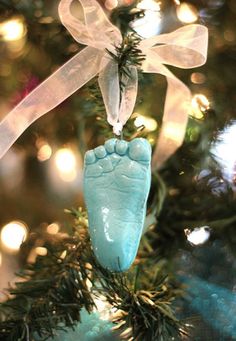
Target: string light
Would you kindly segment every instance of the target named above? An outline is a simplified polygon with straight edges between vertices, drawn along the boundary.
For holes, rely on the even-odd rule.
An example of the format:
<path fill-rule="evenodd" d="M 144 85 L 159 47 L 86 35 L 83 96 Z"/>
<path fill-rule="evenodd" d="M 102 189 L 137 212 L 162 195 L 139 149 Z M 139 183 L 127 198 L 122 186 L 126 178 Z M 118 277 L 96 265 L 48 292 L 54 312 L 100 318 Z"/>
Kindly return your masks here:
<path fill-rule="evenodd" d="M 187 24 L 192 23 L 198 20 L 198 12 L 196 8 L 191 4 L 184 2 L 185 3 L 181 3 L 177 8 L 177 16 L 180 21 Z"/>
<path fill-rule="evenodd" d="M 2 22 L 0 25 L 0 35 L 4 41 L 16 41 L 22 39 L 26 33 L 26 29 L 23 18 L 22 17 L 18 17 Z"/>
<path fill-rule="evenodd" d="M 56 152 L 55 157 L 55 164 L 58 171 L 61 179 L 66 182 L 70 182 L 74 181 L 77 175 L 76 168 L 76 158 L 73 152 L 70 148 L 61 148 Z"/>
<path fill-rule="evenodd" d="M 199 245 L 203 244 L 209 239 L 210 235 L 210 231 L 209 226 L 204 226 L 202 227 L 196 228 L 193 230 L 185 229 L 184 231 L 188 241 L 193 245 Z"/>
<path fill-rule="evenodd" d="M 25 240 L 27 236 L 27 227 L 23 222 L 17 221 L 12 221 L 4 226 L 1 231 L 1 241 L 3 245 L 4 246 L 8 249 L 15 251 L 19 250 L 21 245 Z"/>
<path fill-rule="evenodd" d="M 137 127 L 145 126 L 145 129 L 151 132 L 156 130 L 158 125 L 155 119 L 153 119 L 153 118 L 141 115 L 140 116 L 139 113 L 134 122 L 134 125 Z"/>

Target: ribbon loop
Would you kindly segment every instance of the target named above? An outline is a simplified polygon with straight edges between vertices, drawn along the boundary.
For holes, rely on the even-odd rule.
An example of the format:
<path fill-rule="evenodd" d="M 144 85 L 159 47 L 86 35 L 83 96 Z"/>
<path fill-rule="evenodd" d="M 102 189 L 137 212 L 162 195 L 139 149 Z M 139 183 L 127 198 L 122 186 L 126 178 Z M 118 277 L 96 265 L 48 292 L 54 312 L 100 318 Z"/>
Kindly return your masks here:
<path fill-rule="evenodd" d="M 78 0 L 81 4 L 83 9 L 84 15 L 85 25 L 80 20 L 73 16 L 71 11 L 71 7 L 73 0 L 61 0 L 59 7 L 59 15 L 61 20 L 63 24 L 71 34 L 74 38 L 74 39 L 80 43 L 104 50 L 106 48 L 113 49 L 114 45 L 120 44 L 122 40 L 121 34 L 117 27 L 114 26 L 109 20 L 101 7 L 97 1 L 91 0 Z"/>
<path fill-rule="evenodd" d="M 107 120 L 113 127 L 113 131 L 119 135 L 123 126 L 131 115 L 134 108 L 137 94 L 138 82 L 137 67 L 128 65 L 129 77 L 125 76 L 120 80 L 117 62 L 108 55 L 107 50 L 116 53 L 115 47 L 122 43 L 122 36 L 118 28 L 110 22 L 97 0 L 78 0 L 82 6 L 84 17 L 84 22 L 71 14 L 73 0 L 61 0 L 59 4 L 59 15 L 63 24 L 78 43 L 88 45 L 54 73 L 18 104 L 0 123 L 0 159 L 15 141 L 31 123 L 58 105 L 95 76 L 99 73 L 99 82 L 107 114 Z M 156 149 L 154 153 L 154 168 L 159 167 L 168 159 L 183 142 L 187 123 L 191 94 L 188 88 L 163 65 L 167 64 L 183 68 L 190 68 L 202 65 L 206 60 L 208 35 L 205 27 L 201 25 L 189 25 L 178 29 L 173 32 L 152 37 L 139 42 L 139 48 L 146 57 L 142 65 L 143 72 L 149 72 L 160 73 L 167 78 L 167 91 L 163 119 L 163 123 Z M 124 86 L 121 95 L 120 86 L 121 82 Z"/>
<path fill-rule="evenodd" d="M 22 133 L 36 120 L 57 106 L 96 75 L 99 70 L 102 56 L 102 52 L 92 47 L 87 47 L 77 54 L 35 89 L 16 106 L 0 123 L 0 159 Z"/>

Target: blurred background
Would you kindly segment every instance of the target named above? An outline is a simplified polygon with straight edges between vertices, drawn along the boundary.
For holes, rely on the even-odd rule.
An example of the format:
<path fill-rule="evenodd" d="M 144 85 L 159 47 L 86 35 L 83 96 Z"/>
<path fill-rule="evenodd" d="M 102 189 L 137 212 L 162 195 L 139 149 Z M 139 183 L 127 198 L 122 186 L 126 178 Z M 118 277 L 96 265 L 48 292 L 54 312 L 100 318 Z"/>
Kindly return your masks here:
<path fill-rule="evenodd" d="M 166 186 L 167 197 L 155 227 L 156 236 L 153 244 L 162 257 L 172 261 L 172 269 L 190 283 L 189 294 L 195 298 L 184 304 L 183 312 L 186 318 L 194 315 L 198 316 L 198 327 L 193 340 L 236 340 L 235 275 L 236 212 L 235 208 L 236 160 L 236 0 L 191 0 L 187 1 L 171 0 L 140 0 L 131 10 L 142 9 L 143 15 L 129 24 L 143 38 L 171 31 L 183 25 L 200 22 L 208 27 L 210 35 L 208 61 L 203 67 L 192 70 L 170 69 L 189 86 L 193 94 L 190 117 L 184 145 L 166 164 L 160 173 Z M 5 288 L 14 278 L 15 271 L 27 261 L 34 261 L 36 256 L 46 254 L 45 241 L 67 231 L 70 227 L 71 219 L 63 210 L 83 205 L 82 182 L 84 151 L 104 142 L 103 129 L 109 129 L 98 114 L 89 89 L 85 86 L 55 109 L 30 126 L 0 161 L 0 288 Z M 4 118 L 6 114 L 43 80 L 82 48 L 70 35 L 60 23 L 57 11 L 58 1 L 0 0 L 0 119 Z M 154 146 L 160 128 L 166 89 L 165 79 L 158 75 L 140 75 L 139 94 L 132 121 L 133 129 L 141 130 Z M 133 0 L 107 0 L 101 3 L 108 14 L 114 8 L 113 19 L 117 20 L 116 6 L 126 6 L 129 11 Z M 29 240 L 29 247 L 20 249 L 21 243 Z M 153 196 L 157 190 L 153 185 L 152 190 Z"/>

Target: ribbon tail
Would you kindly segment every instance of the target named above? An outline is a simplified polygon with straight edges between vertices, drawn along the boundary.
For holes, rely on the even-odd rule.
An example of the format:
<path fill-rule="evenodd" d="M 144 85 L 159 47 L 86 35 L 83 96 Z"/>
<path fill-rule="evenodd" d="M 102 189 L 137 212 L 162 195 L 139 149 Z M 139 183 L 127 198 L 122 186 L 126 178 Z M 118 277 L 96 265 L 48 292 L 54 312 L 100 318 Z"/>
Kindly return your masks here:
<path fill-rule="evenodd" d="M 175 153 L 178 148 L 182 145 L 185 136 L 188 119 L 191 97 L 191 93 L 187 87 L 181 82 L 177 79 L 175 80 L 171 78 L 167 77 L 168 86 L 166 99 L 163 118 L 163 122 L 162 126 L 155 150 L 154 151 L 152 162 L 152 166 L 153 170 L 161 168 L 161 167 L 166 160 Z"/>
<path fill-rule="evenodd" d="M 120 107 L 119 120 L 122 124 L 122 126 L 125 124 L 132 114 L 136 102 L 138 87 L 138 72 L 136 67 L 134 66 L 130 66 L 129 69 L 129 75 L 125 75 L 122 79 L 122 83 L 124 84 L 124 88 L 122 93 L 122 97 Z"/>
<path fill-rule="evenodd" d="M 118 73 L 118 64 L 114 60 L 106 61 L 104 57 L 102 64 L 105 63 L 105 65 L 99 74 L 98 80 L 102 95 L 107 114 L 107 119 L 109 124 L 115 126 L 118 121 L 119 112 L 120 98 L 119 76 Z"/>
<path fill-rule="evenodd" d="M 177 78 L 163 65 L 157 62 L 156 61 L 156 54 L 148 53 L 148 57 L 144 63 L 143 68 L 143 72 L 152 72 L 161 74 L 167 77 L 167 92 L 164 110 L 163 121 L 162 127 L 160 133 L 156 147 L 154 151 L 152 165 L 153 170 L 159 169 L 168 158 L 175 153 L 176 150 L 182 145 L 185 135 L 188 120 L 188 116 L 191 102 L 191 93 L 187 86 Z"/>
<path fill-rule="evenodd" d="M 57 106 L 91 79 L 99 72 L 100 63 L 104 53 L 92 47 L 87 47 L 78 53 L 35 89 L 16 106 L 0 123 L 0 159 L 17 139 L 33 122 Z"/>

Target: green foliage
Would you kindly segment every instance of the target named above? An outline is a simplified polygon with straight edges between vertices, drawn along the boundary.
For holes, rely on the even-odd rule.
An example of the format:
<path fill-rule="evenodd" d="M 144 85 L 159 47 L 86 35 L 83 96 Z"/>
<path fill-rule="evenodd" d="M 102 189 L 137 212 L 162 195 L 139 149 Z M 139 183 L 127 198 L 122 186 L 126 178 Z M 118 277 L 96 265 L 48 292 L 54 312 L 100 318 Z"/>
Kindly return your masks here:
<path fill-rule="evenodd" d="M 183 325 L 174 317 L 171 304 L 175 297 L 179 295 L 179 291 L 163 273 L 164 269 L 159 266 L 154 274 L 145 266 L 133 267 L 132 271 L 126 274 L 113 274 L 99 265 L 93 255 L 87 231 L 87 220 L 86 213 L 81 210 L 70 210 L 75 218 L 75 227 L 72 232 L 72 236 L 65 236 L 46 245 L 48 252 L 46 256 L 38 256 L 34 264 L 30 264 L 18 274 L 19 280 L 14 287 L 9 289 L 9 299 L 0 305 L 0 340 L 9 341 L 18 340 L 27 341 L 32 339 L 35 334 L 44 339 L 54 336 L 55 331 L 76 325 L 80 320 L 80 312 L 83 307 L 90 313 L 95 307 L 94 297 L 103 296 L 112 307 L 117 309 L 117 313 L 113 318 L 113 323 L 122 332 L 131 327 L 133 339 L 151 341 L 166 340 L 166 337 L 178 337 L 183 331 Z"/>

